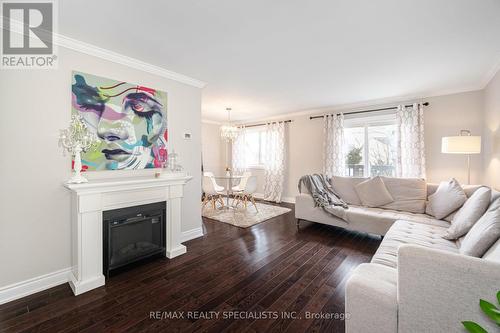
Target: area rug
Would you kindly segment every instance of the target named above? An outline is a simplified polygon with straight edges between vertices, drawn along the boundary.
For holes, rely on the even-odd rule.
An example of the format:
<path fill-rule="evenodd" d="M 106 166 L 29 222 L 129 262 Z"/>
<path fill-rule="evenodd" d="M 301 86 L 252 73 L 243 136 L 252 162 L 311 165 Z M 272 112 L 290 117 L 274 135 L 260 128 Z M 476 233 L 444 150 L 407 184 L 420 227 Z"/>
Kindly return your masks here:
<path fill-rule="evenodd" d="M 202 211 L 202 216 L 211 219 L 230 224 L 242 228 L 246 228 L 291 211 L 291 209 L 283 207 L 259 203 L 257 202 L 258 212 L 252 204 L 249 204 L 246 209 L 240 206 L 236 209 L 214 209 L 209 205 L 207 204 Z"/>

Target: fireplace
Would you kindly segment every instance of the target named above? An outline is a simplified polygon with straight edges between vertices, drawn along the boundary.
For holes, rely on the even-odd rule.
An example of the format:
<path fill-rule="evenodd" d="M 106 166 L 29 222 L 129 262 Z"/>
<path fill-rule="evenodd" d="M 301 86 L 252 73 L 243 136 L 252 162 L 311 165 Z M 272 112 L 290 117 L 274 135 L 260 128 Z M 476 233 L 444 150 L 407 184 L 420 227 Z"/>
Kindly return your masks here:
<path fill-rule="evenodd" d="M 186 247 L 181 243 L 182 237 L 181 231 L 182 203 L 185 184 L 193 178 L 181 173 L 164 174 L 159 178 L 151 177 L 135 177 L 92 180 L 87 183 L 65 185 L 71 192 L 71 219 L 72 243 L 71 260 L 72 264 L 69 276 L 69 283 L 75 295 L 79 295 L 93 289 L 105 285 L 105 274 L 107 274 L 103 269 L 104 248 L 103 243 L 103 222 L 104 212 L 154 203 L 160 203 L 165 211 L 163 239 L 165 240 L 165 256 L 170 259 L 186 253 Z"/>
<path fill-rule="evenodd" d="M 165 256 L 166 252 L 165 226 L 166 220 L 166 201 L 156 203 L 124 208 L 105 211 L 103 213 L 103 274 L 107 277 L 118 270 L 135 263 L 138 263 L 154 256 Z"/>

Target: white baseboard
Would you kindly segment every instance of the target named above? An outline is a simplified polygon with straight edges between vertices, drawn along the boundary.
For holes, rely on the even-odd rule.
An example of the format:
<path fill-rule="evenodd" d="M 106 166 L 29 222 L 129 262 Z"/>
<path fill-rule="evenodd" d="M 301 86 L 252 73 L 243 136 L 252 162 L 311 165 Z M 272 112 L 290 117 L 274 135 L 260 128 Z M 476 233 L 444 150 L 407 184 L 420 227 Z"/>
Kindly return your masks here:
<path fill-rule="evenodd" d="M 197 238 L 203 236 L 203 228 L 201 227 L 197 228 L 195 228 L 181 233 L 181 243 Z"/>
<path fill-rule="evenodd" d="M 283 196 L 282 201 L 288 203 L 295 204 L 296 200 L 295 201 L 295 197 L 284 197 Z"/>
<path fill-rule="evenodd" d="M 71 274 L 71 268 L 67 268 L 50 273 L 26 280 L 0 288 L 0 305 L 41 291 L 69 282 Z M 189 240 L 203 236 L 203 231 L 202 227 L 196 228 L 181 233 L 181 241 L 185 242 Z"/>
<path fill-rule="evenodd" d="M 263 200 L 264 196 L 263 193 L 255 193 L 253 194 L 254 198 Z"/>
<path fill-rule="evenodd" d="M 2 304 L 27 296 L 68 282 L 71 272 L 71 268 L 66 268 L 61 270 L 50 273 L 33 278 L 13 284 L 0 288 L 0 304 Z"/>
<path fill-rule="evenodd" d="M 295 197 L 282 197 L 282 202 L 295 204 Z M 254 196 L 257 199 L 264 199 L 264 195 L 261 193 L 254 193 L 253 197 Z"/>

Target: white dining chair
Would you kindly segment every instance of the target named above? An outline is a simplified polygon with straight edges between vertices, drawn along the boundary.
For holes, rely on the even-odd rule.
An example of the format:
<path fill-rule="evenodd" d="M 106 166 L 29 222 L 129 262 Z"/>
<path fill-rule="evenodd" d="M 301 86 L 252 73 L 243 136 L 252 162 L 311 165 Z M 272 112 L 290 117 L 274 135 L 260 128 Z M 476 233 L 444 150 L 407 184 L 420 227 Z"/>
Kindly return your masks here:
<path fill-rule="evenodd" d="M 236 203 L 234 205 L 236 208 L 242 202 L 246 210 L 248 202 L 249 200 L 254 206 L 257 212 L 258 212 L 258 208 L 256 204 L 255 199 L 253 195 L 256 192 L 257 188 L 257 179 L 255 176 L 248 177 L 246 182 L 245 187 L 240 193 L 239 192 L 235 198 Z"/>
<path fill-rule="evenodd" d="M 232 187 L 232 192 L 236 194 L 240 192 L 243 192 L 245 188 L 249 178 L 252 176 L 251 172 L 246 171 L 248 172 L 244 172 L 240 181 L 238 185 Z"/>
<path fill-rule="evenodd" d="M 216 191 L 220 192 L 224 191 L 224 187 L 217 184 L 214 174 L 211 172 L 204 172 L 203 175 L 206 176 L 210 177 L 213 181 L 214 185 Z"/>
<path fill-rule="evenodd" d="M 216 208 L 216 203 L 219 202 L 224 207 L 224 203 L 222 199 L 222 192 L 217 190 L 216 187 L 216 183 L 214 178 L 209 176 L 204 175 L 203 178 L 202 184 L 202 188 L 204 193 L 204 196 L 202 204 L 202 208 L 204 208 L 207 203 L 211 201 L 212 207 L 215 211 Z M 224 189 L 223 187 L 222 190 Z"/>

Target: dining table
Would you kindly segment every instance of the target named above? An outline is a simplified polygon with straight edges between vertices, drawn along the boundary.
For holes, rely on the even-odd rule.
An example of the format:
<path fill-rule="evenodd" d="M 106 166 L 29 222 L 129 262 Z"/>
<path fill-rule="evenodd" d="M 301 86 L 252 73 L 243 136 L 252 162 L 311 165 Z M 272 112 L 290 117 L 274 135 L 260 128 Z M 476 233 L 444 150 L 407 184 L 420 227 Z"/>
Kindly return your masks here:
<path fill-rule="evenodd" d="M 220 208 L 223 209 L 231 209 L 235 208 L 230 205 L 229 204 L 229 197 L 231 193 L 232 195 L 232 188 L 236 185 L 235 182 L 237 180 L 242 181 L 240 180 L 244 177 L 241 175 L 226 174 L 224 175 L 214 175 L 214 179 L 215 179 L 217 184 L 223 186 L 224 186 L 226 194 L 226 205 Z"/>

